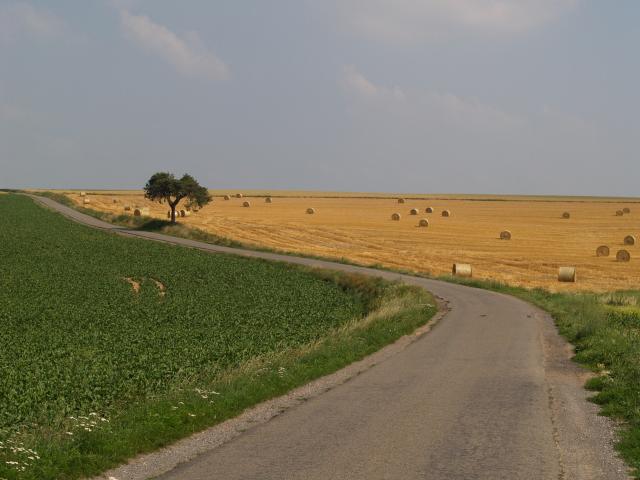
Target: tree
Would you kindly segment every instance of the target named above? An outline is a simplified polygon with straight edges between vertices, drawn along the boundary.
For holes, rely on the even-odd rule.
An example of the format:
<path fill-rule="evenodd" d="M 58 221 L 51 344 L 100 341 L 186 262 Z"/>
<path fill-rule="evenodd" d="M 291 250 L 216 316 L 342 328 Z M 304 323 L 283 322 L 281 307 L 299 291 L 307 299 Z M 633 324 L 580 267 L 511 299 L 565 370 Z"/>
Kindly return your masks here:
<path fill-rule="evenodd" d="M 171 222 L 175 224 L 175 211 L 177 206 L 182 199 L 186 198 L 191 206 L 196 206 L 201 207 L 209 203 L 212 199 L 206 188 L 201 186 L 191 175 L 185 174 L 178 180 L 173 174 L 165 172 L 158 172 L 151 176 L 144 187 L 145 197 L 153 201 L 166 201 L 171 209 Z"/>

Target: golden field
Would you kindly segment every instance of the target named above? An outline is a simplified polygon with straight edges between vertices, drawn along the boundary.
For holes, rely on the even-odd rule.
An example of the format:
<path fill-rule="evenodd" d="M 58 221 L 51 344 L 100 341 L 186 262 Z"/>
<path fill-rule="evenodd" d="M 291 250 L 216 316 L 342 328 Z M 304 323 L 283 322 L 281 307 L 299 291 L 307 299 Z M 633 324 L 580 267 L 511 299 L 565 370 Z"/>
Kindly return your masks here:
<path fill-rule="evenodd" d="M 640 246 L 623 246 L 623 238 L 630 234 L 640 236 L 640 200 L 578 197 L 511 197 L 468 195 L 406 195 L 406 204 L 398 204 L 394 195 L 327 192 L 272 192 L 273 203 L 267 204 L 261 191 L 246 192 L 243 199 L 222 200 L 223 193 L 235 194 L 235 191 L 211 191 L 216 196 L 212 203 L 190 217 L 180 218 L 180 223 L 243 242 L 290 252 L 298 252 L 334 258 L 344 258 L 363 265 L 375 264 L 437 275 L 450 273 L 453 263 L 471 263 L 476 278 L 493 279 L 527 287 L 543 287 L 553 290 L 589 290 L 598 291 L 639 288 L 640 282 Z M 167 206 L 145 200 L 140 191 L 89 191 L 91 209 L 124 214 L 123 205 L 149 207 L 151 216 L 166 219 Z M 578 274 L 578 283 L 558 283 L 557 278 L 558 266 L 576 266 Z M 631 251 L 632 259 L 629 263 L 615 262 L 616 251 L 623 248 Z M 609 257 L 595 257 L 596 247 L 605 244 L 612 250 Z M 512 231 L 512 240 L 499 240 L 499 234 L 504 229 Z M 615 211 L 629 206 L 631 213 L 618 218 Z M 77 192 L 66 192 L 79 205 L 82 200 Z M 427 228 L 417 227 L 421 217 L 430 220 Z M 451 217 L 445 219 L 439 215 L 443 209 L 451 210 Z M 401 213 L 401 221 L 391 221 L 393 212 Z M 417 216 L 408 215 L 411 208 L 420 209 Z M 564 211 L 572 213 L 569 220 L 561 218 Z M 244 200 L 251 201 L 251 208 L 241 207 Z M 424 213 L 427 206 L 434 207 L 434 214 Z M 317 213 L 309 215 L 304 212 L 311 206 Z"/>

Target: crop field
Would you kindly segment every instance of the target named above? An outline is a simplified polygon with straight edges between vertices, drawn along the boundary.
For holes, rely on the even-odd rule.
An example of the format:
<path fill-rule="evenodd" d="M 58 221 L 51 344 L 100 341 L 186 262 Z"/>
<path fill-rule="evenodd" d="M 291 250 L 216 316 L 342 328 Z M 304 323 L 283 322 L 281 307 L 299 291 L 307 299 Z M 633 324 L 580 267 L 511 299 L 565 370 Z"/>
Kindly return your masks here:
<path fill-rule="evenodd" d="M 0 426 L 0 478 L 64 479 L 96 472 L 141 450 L 156 448 L 170 440 L 202 428 L 256 401 L 308 379 L 308 370 L 300 377 L 287 377 L 285 367 L 266 359 L 310 345 L 367 313 L 373 298 L 313 271 L 268 262 L 202 252 L 108 234 L 75 224 L 38 206 L 25 196 L 1 195 L 0 210 L 5 228 L 0 229 Z M 236 398 L 220 387 L 220 380 L 235 370 L 252 371 L 247 365 L 261 365 L 258 371 L 283 385 L 261 384 L 254 370 L 250 382 L 245 377 Z M 416 325 L 400 322 L 395 337 Z M 427 310 L 420 306 L 420 322 L 429 317 Z M 342 366 L 334 359 L 333 369 Z"/>
<path fill-rule="evenodd" d="M 586 197 L 514 197 L 458 195 L 437 196 L 421 195 L 407 196 L 405 204 L 398 204 L 394 196 L 379 194 L 343 194 L 332 192 L 273 192 L 273 203 L 264 202 L 265 192 L 245 192 L 245 198 L 222 199 L 222 192 L 214 191 L 215 201 L 196 214 L 180 219 L 180 223 L 248 244 L 280 250 L 349 260 L 360 264 L 375 265 L 439 275 L 450 273 L 453 263 L 472 263 L 475 278 L 501 281 L 523 287 L 542 287 L 555 291 L 603 291 L 629 288 L 640 283 L 640 262 L 638 246 L 627 246 L 622 243 L 625 236 L 634 234 L 640 241 L 640 200 Z M 141 192 L 111 191 L 90 193 L 90 208 L 106 212 L 123 213 L 124 204 L 148 206 L 152 217 L 166 218 L 166 206 L 144 200 Z M 577 283 L 558 283 L 557 278 L 559 266 L 576 266 Z M 616 252 L 624 247 L 631 253 L 631 262 L 616 262 Z M 610 257 L 597 257 L 595 251 L 599 245 L 608 245 L 611 251 Z M 499 235 L 502 230 L 511 230 L 512 240 L 500 240 Z M 68 195 L 78 205 L 82 200 L 76 191 Z M 451 210 L 451 217 L 445 219 L 439 215 L 444 208 Z M 615 216 L 616 210 L 630 208 L 630 214 Z M 417 227 L 421 218 L 429 219 L 429 227 Z M 401 221 L 391 221 L 393 212 L 401 213 Z M 309 207 L 315 208 L 315 215 L 304 214 Z M 241 205 L 246 199 L 252 204 L 249 209 Z M 428 206 L 434 207 L 434 213 L 424 213 Z M 418 215 L 409 215 L 412 208 L 419 209 Z M 561 218 L 564 212 L 570 212 L 570 219 Z"/>

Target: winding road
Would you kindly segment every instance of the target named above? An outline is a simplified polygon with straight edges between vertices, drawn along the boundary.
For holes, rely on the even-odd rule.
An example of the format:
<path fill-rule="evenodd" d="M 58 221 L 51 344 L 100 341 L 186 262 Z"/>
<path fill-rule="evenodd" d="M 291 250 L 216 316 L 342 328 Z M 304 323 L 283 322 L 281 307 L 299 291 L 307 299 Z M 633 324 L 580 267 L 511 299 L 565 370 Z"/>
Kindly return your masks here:
<path fill-rule="evenodd" d="M 444 282 L 319 260 L 218 246 L 159 234 L 125 229 L 97 220 L 45 197 L 31 197 L 76 221 L 127 236 L 134 236 L 214 252 L 254 257 L 396 279 L 423 287 L 448 302 L 449 312 L 428 333 L 403 342 L 375 361 L 361 363 L 361 367 L 347 378 L 333 383 L 321 379 L 308 388 L 315 392 L 297 393 L 270 403 L 272 413 L 264 414 L 265 406 L 258 406 L 238 421 L 231 420 L 169 448 L 133 460 L 130 464 L 108 472 L 104 478 L 139 479 L 155 476 L 165 480 L 368 479 L 488 479 L 627 479 L 626 467 L 613 452 L 613 423 L 597 414 L 597 407 L 585 400 L 588 395 L 582 387 L 588 374 L 570 361 L 571 347 L 558 335 L 551 318 L 540 310 L 514 297 Z"/>

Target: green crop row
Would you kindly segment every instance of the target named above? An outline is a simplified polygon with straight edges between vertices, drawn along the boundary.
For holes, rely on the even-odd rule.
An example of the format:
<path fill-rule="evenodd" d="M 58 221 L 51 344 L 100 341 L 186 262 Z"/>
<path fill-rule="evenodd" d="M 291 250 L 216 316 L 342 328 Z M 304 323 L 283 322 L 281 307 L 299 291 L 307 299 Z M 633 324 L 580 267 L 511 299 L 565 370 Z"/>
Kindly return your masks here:
<path fill-rule="evenodd" d="M 300 268 L 258 260 L 225 255 L 217 255 L 136 239 L 130 239 L 80 226 L 34 204 L 30 199 L 16 195 L 1 195 L 0 216 L 5 227 L 0 230 L 0 444 L 0 478 L 73 478 L 97 471 L 140 449 L 150 449 L 214 422 L 215 415 L 230 415 L 243 405 L 281 392 L 283 386 L 257 394 L 252 401 L 250 393 L 235 399 L 211 388 L 215 380 L 262 359 L 315 343 L 376 307 L 388 286 L 375 281 L 359 285 L 353 279 L 341 281 Z M 388 334 L 381 342 L 389 341 L 416 325 L 414 321 Z M 425 321 L 434 311 L 421 309 L 419 321 Z M 130 445 L 119 445 L 116 438 L 127 438 Z"/>

